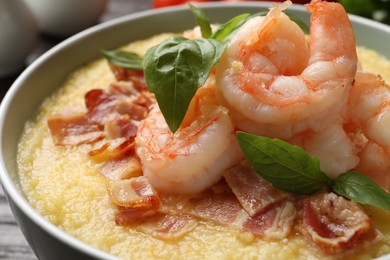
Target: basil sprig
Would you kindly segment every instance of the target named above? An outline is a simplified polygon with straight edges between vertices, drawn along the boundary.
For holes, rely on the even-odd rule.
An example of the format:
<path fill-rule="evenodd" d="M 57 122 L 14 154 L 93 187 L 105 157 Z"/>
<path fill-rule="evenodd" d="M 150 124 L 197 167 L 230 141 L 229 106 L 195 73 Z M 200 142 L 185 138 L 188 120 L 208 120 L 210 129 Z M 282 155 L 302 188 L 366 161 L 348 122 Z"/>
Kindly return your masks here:
<path fill-rule="evenodd" d="M 268 181 L 275 187 L 299 195 L 309 195 L 320 190 L 325 186 L 332 188 L 335 193 L 361 204 L 370 205 L 385 209 L 390 211 L 390 194 L 385 191 L 367 176 L 361 173 L 354 171 L 349 171 L 338 176 L 337 180 L 331 181 L 327 175 L 320 170 L 320 166 L 318 158 L 310 156 L 301 148 L 278 139 L 273 139 L 242 132 L 238 132 L 237 136 L 239 144 L 246 158 L 251 164 L 257 174 Z"/>
<path fill-rule="evenodd" d="M 195 17 L 198 25 L 199 25 L 201 32 L 203 38 L 210 38 L 210 37 L 212 34 L 212 29 L 209 20 L 208 16 L 200 9 L 196 7 L 191 4 L 189 4 L 190 9 L 193 14 Z"/>
<path fill-rule="evenodd" d="M 203 86 L 213 68 L 219 61 L 226 46 L 225 39 L 231 35 L 248 15 L 242 15 L 232 19 L 221 26 L 219 30 L 212 34 L 209 20 L 203 11 L 190 4 L 190 9 L 196 18 L 198 25 L 200 26 L 203 38 L 195 39 L 189 39 L 179 36 L 171 37 L 148 50 L 143 59 L 143 64 L 145 79 L 147 85 L 150 92 L 154 93 L 162 113 L 171 131 L 174 132 L 178 129 L 186 113 L 190 103 L 198 88 Z"/>
<path fill-rule="evenodd" d="M 226 41 L 231 38 L 231 35 L 246 21 L 249 16 L 249 14 L 243 14 L 235 17 L 230 20 L 224 24 L 223 24 L 213 33 L 212 38 L 222 42 Z"/>
<path fill-rule="evenodd" d="M 367 176 L 359 172 L 355 171 L 350 171 L 340 175 L 336 180 L 333 186 L 333 190 L 340 195 L 348 198 L 362 204 L 370 205 L 385 209 L 390 211 L 390 195 L 385 191 L 376 183 Z"/>
<path fill-rule="evenodd" d="M 101 51 L 104 57 L 111 63 L 115 65 L 126 69 L 137 70 L 143 70 L 143 68 L 142 64 L 143 58 L 137 54 L 136 53 L 119 50 L 114 50 L 110 51 Z"/>
<path fill-rule="evenodd" d="M 311 194 L 320 189 L 325 185 L 332 183 L 327 175 L 320 170 L 320 164 L 318 159 L 310 156 L 301 148 L 297 146 L 293 146 L 288 143 L 278 139 L 271 139 L 242 132 L 238 132 L 237 136 L 239 144 L 246 158 L 252 165 L 255 171 L 263 178 L 272 183 L 274 187 L 297 194 L 304 195 Z"/>
<path fill-rule="evenodd" d="M 143 65 L 145 78 L 149 91 L 155 94 L 158 103 L 161 111 L 171 131 L 174 132 L 178 129 L 184 117 L 190 103 L 197 89 L 203 85 L 207 79 L 212 68 L 219 60 L 225 47 L 217 40 L 200 38 L 200 39 L 189 40 L 183 37 L 177 36 L 169 38 L 158 45 L 149 49 L 144 57 Z"/>

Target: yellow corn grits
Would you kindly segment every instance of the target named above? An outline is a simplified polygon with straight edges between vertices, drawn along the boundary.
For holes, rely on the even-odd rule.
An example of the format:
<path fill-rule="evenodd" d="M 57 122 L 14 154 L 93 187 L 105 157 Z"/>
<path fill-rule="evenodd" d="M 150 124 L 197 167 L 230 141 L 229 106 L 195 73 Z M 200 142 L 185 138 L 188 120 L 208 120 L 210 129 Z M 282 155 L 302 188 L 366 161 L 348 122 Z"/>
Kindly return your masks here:
<path fill-rule="evenodd" d="M 97 170 L 97 165 L 90 161 L 86 153 L 88 146 L 73 148 L 56 147 L 53 143 L 47 124 L 47 119 L 50 115 L 76 107 L 84 108 L 84 95 L 89 89 L 104 88 L 115 80 L 105 60 L 99 59 L 88 64 L 72 73 L 56 93 L 44 101 L 36 118 L 26 124 L 18 149 L 18 165 L 21 187 L 31 205 L 45 218 L 72 236 L 96 248 L 124 259 L 149 259 L 153 258 L 170 259 L 327 259 L 321 251 L 296 232 L 292 232 L 289 237 L 280 241 L 264 241 L 255 237 L 251 234 L 239 232 L 228 227 L 217 226 L 210 223 L 201 222 L 196 229 L 177 241 L 165 242 L 125 227 L 117 226 L 114 221 L 117 206 L 110 202 L 106 188 L 106 180 Z M 366 242 L 362 250 L 342 256 L 343 259 L 369 259 L 390 253 L 390 213 L 369 206 L 367 209 L 374 219 L 374 224 L 383 234 L 382 241 L 374 244 Z M 364 69 L 381 75 L 390 83 L 390 61 L 386 60 L 373 51 L 363 48 L 358 48 L 359 58 Z M 149 48 L 169 36 L 168 34 L 161 34 L 150 39 L 129 44 L 125 48 L 141 55 Z"/>

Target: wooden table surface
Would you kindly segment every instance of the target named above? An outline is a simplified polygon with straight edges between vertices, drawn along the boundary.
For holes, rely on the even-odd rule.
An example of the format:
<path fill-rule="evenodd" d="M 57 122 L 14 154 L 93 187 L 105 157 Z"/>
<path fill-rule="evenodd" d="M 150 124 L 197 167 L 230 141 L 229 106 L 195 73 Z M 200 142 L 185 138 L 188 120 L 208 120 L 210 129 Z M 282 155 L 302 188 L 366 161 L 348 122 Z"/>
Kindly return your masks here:
<path fill-rule="evenodd" d="M 28 260 L 37 259 L 33 252 L 27 243 L 15 220 L 15 219 L 6 200 L 3 189 L 0 184 L 0 259 L 15 260 Z M 107 9 L 99 21 L 102 22 L 128 14 L 148 9 L 151 7 L 151 0 L 108 0 Z M 27 58 L 25 63 L 28 65 L 46 51 L 63 40 L 45 35 L 41 35 L 39 38 L 35 48 Z M 6 78 L 0 78 L 0 100 L 1 100 L 18 75 L 14 75 Z"/>

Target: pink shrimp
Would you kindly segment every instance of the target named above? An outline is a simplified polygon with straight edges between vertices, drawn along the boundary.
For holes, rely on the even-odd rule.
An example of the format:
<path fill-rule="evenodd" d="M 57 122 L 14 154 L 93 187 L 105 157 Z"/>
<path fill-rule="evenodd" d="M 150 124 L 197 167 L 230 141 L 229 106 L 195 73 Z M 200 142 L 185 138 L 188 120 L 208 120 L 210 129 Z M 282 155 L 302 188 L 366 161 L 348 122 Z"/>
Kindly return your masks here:
<path fill-rule="evenodd" d="M 310 46 L 307 45 L 303 31 L 283 11 L 291 2 L 273 6 L 265 17 L 255 17 L 245 23 L 232 39 L 228 45 L 217 67 L 216 78 L 220 102 L 230 109 L 235 124 L 242 130 L 262 135 L 287 139 L 298 133 L 308 130 L 321 130 L 334 120 L 333 115 L 338 113 L 345 103 L 356 72 L 357 62 L 355 40 L 351 24 L 343 7 L 337 3 L 331 3 L 314 0 L 306 7 L 312 14 L 310 30 Z"/>
<path fill-rule="evenodd" d="M 371 73 L 359 71 L 356 75 L 354 84 L 350 92 L 350 96 L 348 100 L 347 109 L 347 118 L 354 130 L 354 134 L 360 138 L 361 153 L 359 153 L 360 161 L 356 169 L 366 174 L 379 183 L 384 188 L 390 191 L 390 133 L 387 128 L 390 124 L 390 86 L 379 76 Z"/>
<path fill-rule="evenodd" d="M 217 104 L 215 96 L 215 83 L 212 75 L 207 85 L 199 89 L 191 103 L 185 118 L 180 127 L 174 134 L 170 131 L 157 105 L 150 113 L 139 128 L 136 139 L 137 152 L 141 160 L 144 175 L 148 178 L 153 187 L 160 191 L 168 193 L 188 194 L 200 192 L 214 184 L 221 179 L 224 170 L 238 163 L 243 157 L 239 148 L 235 135 L 234 127 L 232 123 L 227 109 Z"/>
<path fill-rule="evenodd" d="M 292 138 L 291 138 L 286 141 L 301 147 L 307 152 L 313 156 L 317 157 L 320 161 L 320 168 L 331 178 L 336 179 L 340 174 L 356 167 L 359 162 L 358 154 L 359 150 L 357 149 L 354 141 L 343 128 L 342 121 L 339 117 L 339 121 L 334 120 L 334 122 L 320 131 L 312 131 L 310 130 L 296 135 Z"/>

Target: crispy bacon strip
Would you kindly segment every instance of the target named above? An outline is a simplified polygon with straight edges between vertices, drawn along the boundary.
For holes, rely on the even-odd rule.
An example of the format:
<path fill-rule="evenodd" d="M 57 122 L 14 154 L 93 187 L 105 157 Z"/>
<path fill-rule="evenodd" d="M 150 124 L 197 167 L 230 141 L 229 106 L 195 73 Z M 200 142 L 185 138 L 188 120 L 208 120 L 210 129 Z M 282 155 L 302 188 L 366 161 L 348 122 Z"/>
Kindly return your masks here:
<path fill-rule="evenodd" d="M 322 193 L 317 195 L 311 196 L 304 199 L 303 210 L 303 224 L 301 227 L 301 232 L 326 252 L 330 254 L 336 254 L 341 252 L 345 249 L 355 246 L 357 244 L 360 237 L 370 230 L 371 226 L 371 220 L 357 204 L 333 193 Z"/>
<path fill-rule="evenodd" d="M 128 155 L 118 159 L 113 160 L 109 160 L 103 164 L 100 170 L 103 175 L 110 180 L 118 180 L 129 179 L 133 177 L 137 177 L 142 175 L 142 168 L 140 160 L 133 154 Z"/>
<path fill-rule="evenodd" d="M 291 230 L 297 215 L 295 207 L 292 202 L 286 201 L 279 204 L 274 204 L 263 211 L 247 219 L 243 226 L 244 230 L 251 232 L 256 235 L 262 237 L 266 239 L 277 239 L 279 240 L 287 237 Z"/>
<path fill-rule="evenodd" d="M 243 214 L 246 220 L 246 215 L 243 211 L 241 206 L 233 194 L 215 194 L 208 192 L 201 196 L 192 198 L 190 199 L 186 208 L 184 211 L 196 216 L 202 219 L 206 220 L 210 220 L 219 224 L 224 224 L 222 225 L 230 224 L 234 225 L 239 223 L 240 214 Z"/>
<path fill-rule="evenodd" d="M 110 94 L 117 95 L 126 95 L 124 96 L 140 95 L 141 91 L 135 89 L 133 83 L 128 81 L 117 81 L 119 82 L 114 82 L 109 85 L 108 91 Z"/>
<path fill-rule="evenodd" d="M 126 115 L 112 114 L 108 119 L 105 124 L 104 129 L 105 134 L 109 140 L 110 139 L 121 138 L 130 139 L 135 137 L 137 133 L 139 122 L 138 120 L 138 122 L 130 118 L 126 113 Z"/>
<path fill-rule="evenodd" d="M 224 174 L 224 177 L 229 186 L 247 213 L 251 216 L 253 216 L 262 211 L 266 209 L 276 203 L 280 202 L 291 195 L 289 193 L 283 192 L 274 188 L 270 183 L 260 177 L 250 168 L 241 164 L 227 170 Z"/>
<path fill-rule="evenodd" d="M 257 236 L 265 239 L 282 238 L 287 236 L 290 231 L 296 216 L 296 211 L 294 206 L 289 202 L 278 204 L 274 204 L 266 209 L 252 216 L 251 216 L 244 210 L 234 194 L 230 193 L 216 193 L 208 192 L 200 196 L 191 198 L 183 211 L 201 219 L 223 225 L 231 226 L 238 229 L 250 232 Z M 275 227 L 281 227 L 281 231 L 277 233 L 275 231 L 274 233 Z"/>
<path fill-rule="evenodd" d="M 88 111 L 87 114 L 89 119 L 93 122 L 97 124 L 104 125 L 107 119 L 109 114 L 118 112 L 120 106 L 130 105 L 130 103 L 126 104 L 119 104 L 122 102 L 126 102 L 127 100 L 125 96 L 113 95 L 101 89 L 94 89 L 87 92 L 85 96 L 85 103 Z"/>
<path fill-rule="evenodd" d="M 109 63 L 110 68 L 113 73 L 115 77 L 118 81 L 128 81 L 133 83 L 135 88 L 140 91 L 144 91 L 148 89 L 147 88 L 144 77 L 144 74 L 142 70 L 135 70 L 125 69 L 121 67 L 115 65 L 111 63 Z"/>
<path fill-rule="evenodd" d="M 133 96 L 137 96 L 135 103 L 146 108 L 149 108 L 152 104 L 156 102 L 154 94 L 153 94 L 149 92 L 145 89 L 140 90 L 136 88 L 135 88 L 133 83 L 128 81 L 118 81 L 120 82 L 111 83 L 108 89 L 109 94 L 118 95 Z"/>
<path fill-rule="evenodd" d="M 91 143 L 95 142 L 104 138 L 104 134 L 99 126 L 89 120 L 84 112 L 66 112 L 66 113 L 54 115 L 48 119 L 48 124 L 51 134 L 56 145 L 78 145 L 86 143 Z"/>
<path fill-rule="evenodd" d="M 136 209 L 140 208 L 148 210 L 152 210 L 157 211 L 160 207 L 160 200 L 157 194 L 152 187 L 148 181 L 145 176 L 139 176 L 128 179 L 116 181 L 110 181 L 107 186 L 109 194 L 114 203 L 119 206 L 131 209 Z"/>
<path fill-rule="evenodd" d="M 141 224 L 146 219 L 156 215 L 156 210 L 147 208 L 140 207 L 138 208 L 134 208 L 118 207 L 119 211 L 115 218 L 115 221 L 116 225 L 121 226 L 135 226 L 135 227 Z"/>
<path fill-rule="evenodd" d="M 198 222 L 192 217 L 188 215 L 184 214 L 167 215 L 165 214 L 158 214 L 154 216 L 149 218 L 148 218 L 137 227 L 140 231 L 150 235 L 155 238 L 171 241 L 175 239 L 179 238 L 185 235 L 191 231 L 196 227 Z"/>
<path fill-rule="evenodd" d="M 122 206 L 120 211 L 116 218 L 116 223 L 119 225 L 133 226 L 139 230 L 160 239 L 167 239 L 179 237 L 187 233 L 195 227 L 197 222 L 193 218 L 197 218 L 211 222 L 231 227 L 248 232 L 265 239 L 281 239 L 286 237 L 290 232 L 296 217 L 296 210 L 292 203 L 287 201 L 279 203 L 275 203 L 271 206 L 253 216 L 249 216 L 243 208 L 235 196 L 230 190 L 222 189 L 217 189 L 222 192 L 216 193 L 210 190 L 198 196 L 185 198 L 167 195 L 159 196 L 159 208 L 155 210 L 150 207 L 134 207 L 128 202 L 129 198 L 134 198 L 137 203 L 142 204 L 144 200 L 149 201 L 148 194 L 139 194 L 140 197 L 134 196 L 134 191 L 128 192 L 128 180 L 113 183 L 120 185 L 110 188 L 116 193 L 110 192 L 111 196 L 116 204 Z M 141 175 L 143 185 L 149 185 L 145 177 Z M 223 183 L 218 186 L 223 186 Z"/>
<path fill-rule="evenodd" d="M 135 143 L 134 142 L 134 137 L 130 139 L 118 138 L 107 142 L 103 142 L 100 147 L 97 148 L 88 152 L 88 154 L 94 161 L 98 162 L 102 162 L 106 161 L 119 159 L 121 158 L 130 152 L 134 150 Z"/>
<path fill-rule="evenodd" d="M 138 230 L 159 239 L 168 240 L 179 238 L 194 229 L 197 225 L 197 221 L 191 216 L 184 214 L 165 214 L 160 212 L 160 199 L 147 180 L 143 175 L 139 177 L 134 177 L 129 179 L 109 182 L 108 189 L 110 196 L 114 203 L 119 206 L 119 212 L 115 219 L 116 224 L 122 226 L 133 226 Z"/>
<path fill-rule="evenodd" d="M 192 217 L 188 215 L 182 214 L 176 214 L 172 215 L 157 213 L 155 211 L 149 210 L 142 208 L 120 208 L 119 214 L 116 216 L 115 221 L 117 225 L 122 226 L 130 226 L 139 231 L 152 236 L 155 238 L 170 241 L 181 237 L 192 231 L 197 226 L 198 222 Z"/>
<path fill-rule="evenodd" d="M 85 98 L 85 104 L 88 112 L 71 112 L 61 115 L 54 116 L 47 121 L 54 140 L 57 145 L 78 145 L 86 143 L 92 143 L 94 144 L 88 154 L 94 161 L 99 162 L 122 159 L 125 155 L 134 150 L 134 139 L 136 135 L 140 121 L 144 119 L 149 112 L 151 104 L 155 103 L 155 99 L 153 95 L 146 92 L 135 89 L 133 82 L 117 82 L 110 85 L 107 91 L 100 89 L 94 89 L 86 93 Z"/>
<path fill-rule="evenodd" d="M 139 92 L 134 89 L 130 83 L 130 85 L 123 82 L 115 83 L 110 85 L 108 91 L 105 91 L 101 89 L 93 89 L 86 93 L 85 98 L 85 104 L 87 108 L 88 118 L 97 124 L 105 125 L 110 115 L 114 114 L 125 115 L 130 119 L 139 121 L 145 118 L 149 112 L 151 103 L 154 103 L 154 99 L 144 92 Z"/>

